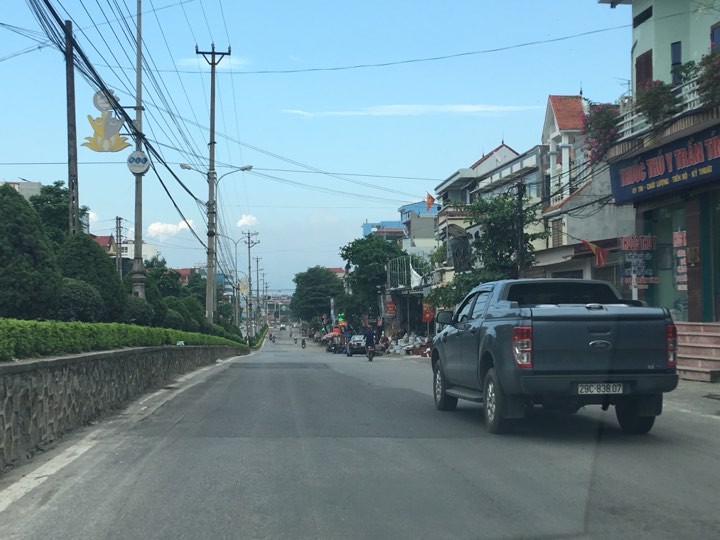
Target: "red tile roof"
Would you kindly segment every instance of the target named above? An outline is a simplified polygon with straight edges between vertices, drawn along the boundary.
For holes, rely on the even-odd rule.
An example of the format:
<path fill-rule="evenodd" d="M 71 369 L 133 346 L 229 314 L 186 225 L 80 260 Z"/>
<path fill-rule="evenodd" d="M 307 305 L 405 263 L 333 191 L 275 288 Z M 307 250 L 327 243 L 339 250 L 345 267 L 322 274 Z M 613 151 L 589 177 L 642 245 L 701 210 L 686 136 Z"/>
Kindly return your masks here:
<path fill-rule="evenodd" d="M 93 240 L 106 250 L 109 249 L 113 242 L 113 237 L 111 236 L 98 236 L 92 235 Z"/>
<path fill-rule="evenodd" d="M 549 102 L 551 106 L 556 120 L 557 126 L 559 130 L 581 130 L 583 126 L 583 120 L 584 114 L 582 100 L 582 96 L 571 96 L 549 95 Z"/>
<path fill-rule="evenodd" d="M 508 149 L 516 155 L 518 155 L 516 151 L 515 151 L 503 142 L 503 143 L 495 148 L 487 154 L 486 154 L 472 165 L 470 167 L 471 169 L 475 169 L 486 160 L 496 152 L 500 150 L 500 149 L 504 147 Z"/>

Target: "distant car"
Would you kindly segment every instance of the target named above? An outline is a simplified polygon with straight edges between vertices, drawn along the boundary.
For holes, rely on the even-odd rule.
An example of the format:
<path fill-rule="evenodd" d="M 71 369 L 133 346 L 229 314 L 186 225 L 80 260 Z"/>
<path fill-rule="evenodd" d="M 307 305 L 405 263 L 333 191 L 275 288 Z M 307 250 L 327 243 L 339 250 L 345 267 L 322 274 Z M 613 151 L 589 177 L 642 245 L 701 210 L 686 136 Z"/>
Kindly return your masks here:
<path fill-rule="evenodd" d="M 347 345 L 347 356 L 350 357 L 354 354 L 358 353 L 361 354 L 365 354 L 366 350 L 365 345 L 365 337 L 362 335 L 353 335 Z"/>
<path fill-rule="evenodd" d="M 286 330 L 286 326 L 285 324 L 281 324 L 279 328 L 281 330 Z"/>

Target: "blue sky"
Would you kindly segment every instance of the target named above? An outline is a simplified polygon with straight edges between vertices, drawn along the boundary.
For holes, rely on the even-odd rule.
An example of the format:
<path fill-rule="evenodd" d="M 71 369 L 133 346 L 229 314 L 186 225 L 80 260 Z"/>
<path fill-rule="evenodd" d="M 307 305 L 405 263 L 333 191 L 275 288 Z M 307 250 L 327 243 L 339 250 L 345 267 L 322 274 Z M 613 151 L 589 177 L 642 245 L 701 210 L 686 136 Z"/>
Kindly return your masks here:
<path fill-rule="evenodd" d="M 206 171 L 209 117 L 209 70 L 194 48 L 233 50 L 217 67 L 216 166 L 220 176 L 242 165 L 253 165 L 253 171 L 230 173 L 220 181 L 218 197 L 220 233 L 238 240 L 243 230 L 257 231 L 260 243 L 252 249 L 271 290 L 291 290 L 293 275 L 315 265 L 344 266 L 338 250 L 360 235 L 363 221 L 398 220 L 398 206 L 420 200 L 446 178 L 504 141 L 519 153 L 539 143 L 548 94 L 583 94 L 593 101 L 614 101 L 627 90 L 631 36 L 629 7 L 601 5 L 594 0 L 452 0 L 335 2 L 329 1 L 143 0 L 143 39 L 159 92 L 146 72 L 144 130 L 179 177 L 200 201 L 207 200 L 207 183 L 200 173 L 179 168 L 181 162 Z M 40 26 L 25 1 L 7 0 L 0 18 L 1 23 L 32 31 L 30 37 L 0 26 L 0 76 L 4 109 L 0 133 L 0 180 L 28 179 L 45 183 L 67 178 L 66 116 L 64 62 L 61 53 L 50 45 L 37 49 Z M 77 41 L 124 106 L 134 105 L 134 46 L 116 18 L 135 14 L 135 0 L 73 0 L 53 2 L 63 19 L 73 18 Z M 78 151 L 80 200 L 92 210 L 92 234 L 113 234 L 116 215 L 125 218 L 125 235 L 132 236 L 134 224 L 134 180 L 125 163 L 129 151 L 99 154 L 81 146 Z M 144 239 L 156 245 L 171 267 L 185 267 L 206 261 L 205 249 L 190 233 L 154 174 L 147 174 L 144 183 Z M 161 174 L 177 204 L 203 241 L 207 241 L 203 209 L 166 172 Z M 78 73 L 76 77 L 78 144 L 92 133 L 86 116 L 98 116 L 92 100 L 95 90 Z M 220 265 L 232 270 L 235 246 L 221 237 Z M 247 270 L 247 250 L 243 242 L 238 243 L 238 267 Z M 322 70 L 380 63 L 394 63 L 388 66 Z"/>

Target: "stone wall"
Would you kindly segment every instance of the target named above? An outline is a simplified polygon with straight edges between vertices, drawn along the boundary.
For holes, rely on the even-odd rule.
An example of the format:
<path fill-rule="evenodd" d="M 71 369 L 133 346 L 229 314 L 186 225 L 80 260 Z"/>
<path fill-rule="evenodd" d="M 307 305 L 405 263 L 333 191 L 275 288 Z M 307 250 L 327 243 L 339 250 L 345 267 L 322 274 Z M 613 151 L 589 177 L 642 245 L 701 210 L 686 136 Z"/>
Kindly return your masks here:
<path fill-rule="evenodd" d="M 228 347 L 156 347 L 125 349 L 118 351 L 92 353 L 69 357 L 22 361 L 14 363 L 0 363 L 0 471 L 29 459 L 35 452 L 58 440 L 61 436 L 90 422 L 105 413 L 121 407 L 141 394 L 166 384 L 178 375 L 213 363 L 217 360 L 243 354 L 241 350 Z"/>

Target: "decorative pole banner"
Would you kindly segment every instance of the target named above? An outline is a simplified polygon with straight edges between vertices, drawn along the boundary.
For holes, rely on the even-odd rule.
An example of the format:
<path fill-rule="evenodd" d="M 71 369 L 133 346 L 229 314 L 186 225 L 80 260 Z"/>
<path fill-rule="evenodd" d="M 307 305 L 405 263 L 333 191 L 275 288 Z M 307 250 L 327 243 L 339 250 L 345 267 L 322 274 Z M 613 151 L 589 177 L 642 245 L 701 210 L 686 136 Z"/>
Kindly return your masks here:
<path fill-rule="evenodd" d="M 93 130 L 93 136 L 85 138 L 86 142 L 81 144 L 92 150 L 98 152 L 118 152 L 130 146 L 126 137 L 118 135 L 124 123 L 124 120 L 115 116 L 112 107 L 111 102 L 103 91 L 97 91 L 93 98 L 93 104 L 101 113 L 100 117 L 94 118 L 89 114 L 87 118 Z M 114 93 L 111 93 L 114 98 Z"/>

